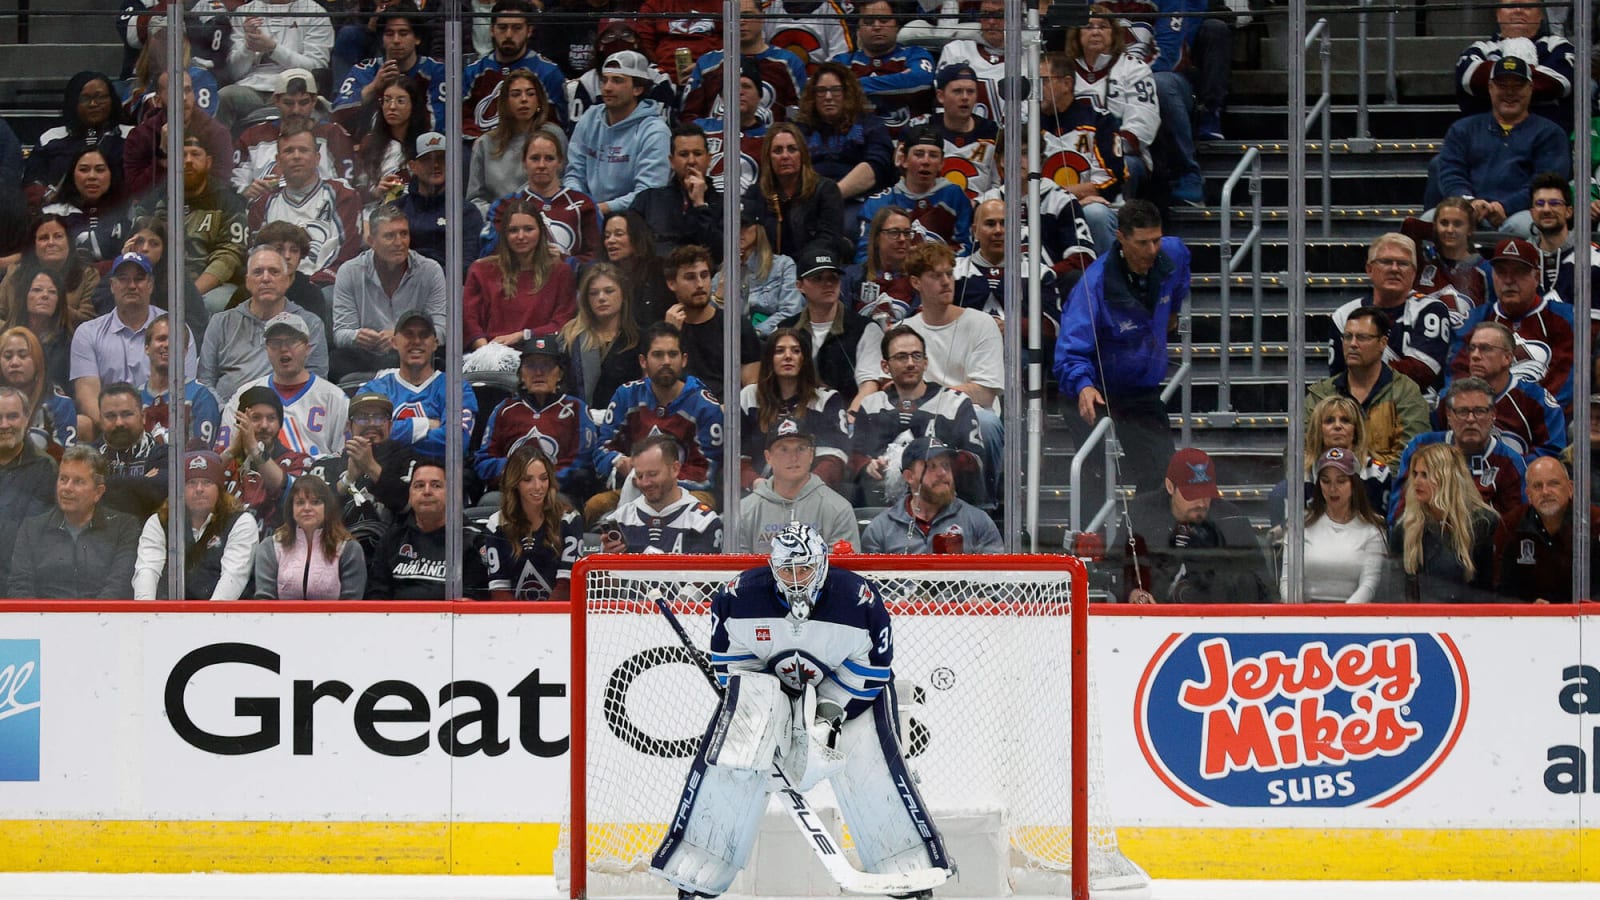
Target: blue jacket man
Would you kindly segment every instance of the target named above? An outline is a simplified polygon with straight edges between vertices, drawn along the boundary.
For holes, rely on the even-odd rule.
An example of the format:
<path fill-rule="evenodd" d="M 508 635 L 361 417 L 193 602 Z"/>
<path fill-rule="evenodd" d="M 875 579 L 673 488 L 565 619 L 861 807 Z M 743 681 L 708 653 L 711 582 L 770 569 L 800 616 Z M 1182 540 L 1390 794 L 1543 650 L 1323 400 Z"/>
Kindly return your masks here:
<path fill-rule="evenodd" d="M 1165 403 L 1159 397 L 1167 369 L 1167 336 L 1189 293 L 1190 253 L 1178 238 L 1162 236 L 1159 210 L 1147 201 L 1129 199 L 1120 213 L 1121 226 L 1112 250 L 1089 266 L 1070 294 L 1060 323 L 1053 367 L 1064 397 L 1075 398 L 1078 416 L 1067 415 L 1068 425 L 1084 440 L 1100 415 L 1108 413 L 1115 422 L 1129 478 L 1143 491 L 1161 487 L 1165 467 L 1174 451 Z"/>

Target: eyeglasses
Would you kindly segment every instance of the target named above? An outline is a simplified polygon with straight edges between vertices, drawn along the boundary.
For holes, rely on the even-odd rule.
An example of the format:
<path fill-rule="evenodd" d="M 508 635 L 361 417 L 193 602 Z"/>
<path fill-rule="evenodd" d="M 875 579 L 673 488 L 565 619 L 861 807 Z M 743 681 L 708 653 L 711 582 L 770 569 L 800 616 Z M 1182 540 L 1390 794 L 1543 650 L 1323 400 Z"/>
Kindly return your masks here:
<path fill-rule="evenodd" d="M 1476 407 L 1452 407 L 1451 412 L 1458 417 L 1466 419 L 1486 419 L 1491 417 L 1494 411 L 1492 407 L 1482 406 Z"/>
<path fill-rule="evenodd" d="M 291 349 L 304 341 L 303 338 L 289 337 L 287 338 L 273 338 L 265 341 L 265 346 L 270 350 L 280 350 Z"/>
<path fill-rule="evenodd" d="M 814 89 L 815 96 L 826 96 L 841 95 L 845 92 L 843 86 L 823 87 L 819 86 Z"/>
<path fill-rule="evenodd" d="M 398 107 L 411 104 L 410 97 L 385 97 L 380 100 L 380 105 L 384 107 Z"/>
<path fill-rule="evenodd" d="M 1385 268 L 1393 268 L 1397 269 L 1414 267 L 1414 261 L 1409 259 L 1374 258 L 1369 263 Z"/>
<path fill-rule="evenodd" d="M 891 355 L 888 357 L 889 361 L 897 364 L 920 363 L 926 360 L 926 354 L 922 352 L 904 352 Z"/>
<path fill-rule="evenodd" d="M 1382 337 L 1381 335 L 1371 334 L 1343 333 L 1341 337 L 1342 342 L 1348 344 L 1366 345 L 1378 340 Z"/>
<path fill-rule="evenodd" d="M 886 228 L 879 231 L 880 235 L 898 239 L 909 238 L 914 234 L 913 229 L 903 228 Z"/>
<path fill-rule="evenodd" d="M 1499 352 L 1511 353 L 1511 349 L 1501 345 L 1489 343 L 1477 342 L 1468 345 L 1469 351 L 1484 354 Z"/>
<path fill-rule="evenodd" d="M 1555 208 L 1564 207 L 1568 205 L 1563 199 L 1537 199 L 1532 202 L 1532 206 L 1538 208 Z"/>

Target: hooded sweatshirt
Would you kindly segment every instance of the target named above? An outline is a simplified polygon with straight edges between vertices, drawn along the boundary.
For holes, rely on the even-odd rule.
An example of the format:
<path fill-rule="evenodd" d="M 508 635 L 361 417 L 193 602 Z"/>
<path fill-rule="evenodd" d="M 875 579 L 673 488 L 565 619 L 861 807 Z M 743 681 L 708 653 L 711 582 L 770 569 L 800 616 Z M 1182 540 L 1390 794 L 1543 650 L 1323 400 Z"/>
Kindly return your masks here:
<path fill-rule="evenodd" d="M 857 550 L 861 547 L 858 523 L 852 506 L 813 473 L 793 501 L 780 496 L 767 480 L 761 483 L 740 503 L 742 552 L 765 554 L 769 552 L 771 537 L 792 521 L 804 522 L 815 528 L 830 545 L 839 540 L 848 540 Z"/>
<path fill-rule="evenodd" d="M 569 162 L 562 182 L 566 188 L 583 192 L 601 203 L 609 203 L 611 211 L 626 210 L 640 190 L 667 185 L 670 177 L 670 132 L 655 101 L 646 99 L 621 121 L 613 125 L 608 122 L 606 106 L 591 107 L 577 122 L 569 146 Z"/>

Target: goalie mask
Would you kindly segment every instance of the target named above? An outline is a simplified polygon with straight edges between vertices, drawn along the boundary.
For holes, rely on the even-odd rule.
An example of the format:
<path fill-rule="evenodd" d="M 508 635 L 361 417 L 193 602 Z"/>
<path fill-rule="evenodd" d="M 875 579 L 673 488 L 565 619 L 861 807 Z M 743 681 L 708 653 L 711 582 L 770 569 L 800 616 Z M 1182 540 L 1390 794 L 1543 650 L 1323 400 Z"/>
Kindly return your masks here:
<path fill-rule="evenodd" d="M 769 563 L 779 596 L 789 610 L 789 618 L 798 622 L 806 621 L 810 616 L 828 572 L 828 549 L 821 537 L 811 526 L 803 523 L 790 522 L 772 538 Z"/>

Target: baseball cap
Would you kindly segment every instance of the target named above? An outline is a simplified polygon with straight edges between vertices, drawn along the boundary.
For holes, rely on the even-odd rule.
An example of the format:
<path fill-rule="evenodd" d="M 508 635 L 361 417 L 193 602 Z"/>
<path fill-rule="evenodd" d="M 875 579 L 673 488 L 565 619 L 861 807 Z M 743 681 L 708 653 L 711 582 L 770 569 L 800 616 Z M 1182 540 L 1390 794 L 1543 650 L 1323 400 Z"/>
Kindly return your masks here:
<path fill-rule="evenodd" d="M 802 251 L 800 262 L 800 271 L 797 277 L 803 279 L 827 271 L 842 273 L 843 267 L 836 254 L 820 246 Z"/>
<path fill-rule="evenodd" d="M 1531 268 L 1538 268 L 1539 253 L 1530 242 L 1516 238 L 1507 238 L 1497 244 L 1490 258 L 1491 263 L 1506 260 L 1518 262 Z"/>
<path fill-rule="evenodd" d="M 563 340 L 558 334 L 536 336 L 524 343 L 521 353 L 522 360 L 526 362 L 529 358 L 541 356 L 549 358 L 565 366 L 569 359 L 567 349 Z"/>
<path fill-rule="evenodd" d="M 276 391 L 269 387 L 262 385 L 258 385 L 247 389 L 241 393 L 239 403 L 239 410 L 247 410 L 256 405 L 266 405 L 274 408 L 281 420 L 283 413 L 283 406 L 282 401 Z"/>
<path fill-rule="evenodd" d="M 125 264 L 133 264 L 142 269 L 144 273 L 151 274 L 153 270 L 150 260 L 143 254 L 135 252 L 128 252 L 120 255 L 116 258 L 111 268 L 113 274 Z"/>
<path fill-rule="evenodd" d="M 943 149 L 944 143 L 942 139 L 934 129 L 924 124 L 906 129 L 902 134 L 900 140 L 900 147 L 907 150 L 913 147 L 923 145 L 932 146 Z"/>
<path fill-rule="evenodd" d="M 742 198 L 740 206 L 740 221 L 741 227 L 745 227 L 764 224 L 766 217 L 766 212 L 764 202 L 747 198 Z"/>
<path fill-rule="evenodd" d="M 443 134 L 436 132 L 427 132 L 418 137 L 415 145 L 416 151 L 415 156 L 419 158 L 430 153 L 446 151 L 446 139 Z"/>
<path fill-rule="evenodd" d="M 935 438 L 921 437 L 913 440 L 906 446 L 902 454 L 902 464 L 907 465 L 915 462 L 924 461 L 942 455 L 956 455 L 960 452 L 955 448 Z"/>
<path fill-rule="evenodd" d="M 1494 63 L 1490 73 L 1490 80 L 1495 80 L 1503 78 L 1512 78 L 1524 81 L 1531 81 L 1531 69 L 1528 63 L 1519 57 L 1512 55 L 1502 57 Z"/>
<path fill-rule="evenodd" d="M 185 457 L 185 481 L 197 479 L 210 480 L 220 488 L 224 485 L 225 475 L 225 466 L 220 456 L 211 451 L 189 451 Z"/>
<path fill-rule="evenodd" d="M 348 410 L 352 415 L 359 407 L 381 407 L 383 415 L 392 415 L 394 407 L 393 402 L 390 398 L 383 394 L 372 391 L 363 391 L 353 396 L 348 405 Z"/>
<path fill-rule="evenodd" d="M 276 81 L 273 96 L 285 94 L 305 92 L 314 95 L 318 93 L 317 83 L 313 74 L 308 69 L 296 67 L 287 69 L 279 74 Z"/>
<path fill-rule="evenodd" d="M 766 443 L 769 448 L 782 439 L 789 438 L 799 438 L 812 445 L 816 444 L 813 432 L 801 420 L 791 417 L 782 417 L 769 429 L 766 435 Z"/>
<path fill-rule="evenodd" d="M 608 57 L 602 66 L 602 74 L 615 73 L 648 81 L 653 80 L 653 75 L 648 62 L 642 54 L 633 50 L 619 50 Z"/>
<path fill-rule="evenodd" d="M 1324 468 L 1333 468 L 1352 478 L 1355 474 L 1355 464 L 1350 451 L 1343 448 L 1330 448 L 1322 453 L 1319 457 L 1316 464 L 1316 472 L 1320 473 Z"/>
<path fill-rule="evenodd" d="M 297 335 L 309 341 L 310 337 L 309 329 L 303 318 L 297 314 L 290 312 L 282 312 L 267 321 L 264 333 L 264 339 L 270 339 L 276 331 L 291 331 Z"/>
<path fill-rule="evenodd" d="M 398 332 L 413 320 L 420 320 L 426 324 L 430 333 L 437 337 L 437 330 L 433 320 L 427 313 L 419 309 L 412 309 L 404 312 L 397 318 L 394 331 Z"/>
<path fill-rule="evenodd" d="M 759 88 L 763 84 L 764 80 L 761 75 L 759 66 L 755 58 L 747 57 L 741 57 L 740 68 L 740 75 L 741 79 L 748 79 Z"/>
<path fill-rule="evenodd" d="M 1216 474 L 1214 462 L 1204 451 L 1194 448 L 1182 448 L 1175 453 L 1168 465 L 1166 477 L 1185 500 L 1192 501 L 1204 498 L 1217 498 L 1221 495 L 1216 483 Z"/>
<path fill-rule="evenodd" d="M 979 81 L 977 74 L 971 65 L 965 64 L 952 64 L 938 70 L 935 81 L 936 88 L 943 89 L 956 80 L 970 80 L 975 82 Z"/>

